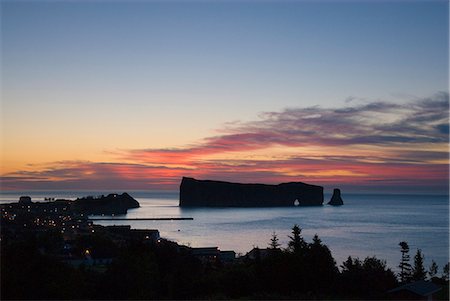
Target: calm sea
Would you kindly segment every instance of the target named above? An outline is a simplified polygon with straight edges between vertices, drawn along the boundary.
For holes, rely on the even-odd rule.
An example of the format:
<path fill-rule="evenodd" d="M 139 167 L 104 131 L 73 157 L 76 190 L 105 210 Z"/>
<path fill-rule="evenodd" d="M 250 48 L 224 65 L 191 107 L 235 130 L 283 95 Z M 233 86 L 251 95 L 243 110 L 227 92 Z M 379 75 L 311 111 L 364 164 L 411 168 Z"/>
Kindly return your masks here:
<path fill-rule="evenodd" d="M 244 254 L 256 246 L 263 248 L 267 246 L 273 232 L 277 234 L 282 244 L 286 247 L 293 224 L 297 224 L 303 229 L 302 234 L 309 242 L 316 233 L 330 248 L 339 266 L 350 255 L 363 259 L 367 256 L 376 256 L 386 261 L 395 271 L 400 259 L 399 241 L 407 241 L 411 249 L 411 259 L 418 248 L 422 250 L 427 267 L 434 260 L 439 264 L 441 273 L 444 264 L 449 261 L 449 197 L 430 195 L 379 195 L 343 194 L 345 205 L 340 207 L 323 206 L 319 207 L 245 208 L 178 208 L 178 193 L 130 192 L 141 204 L 140 208 L 129 210 L 127 215 L 119 217 L 135 218 L 140 217 L 193 217 L 195 220 L 173 221 L 103 221 L 98 223 L 102 225 L 117 225 L 130 224 L 132 228 L 145 229 L 158 229 L 163 237 L 194 247 L 217 246 L 222 250 L 232 250 Z M 29 195 L 36 201 L 41 201 L 46 197 L 75 198 L 80 196 L 104 194 L 108 192 L 0 192 L 0 202 L 17 201 L 20 195 Z M 330 199 L 328 194 L 325 199 Z"/>

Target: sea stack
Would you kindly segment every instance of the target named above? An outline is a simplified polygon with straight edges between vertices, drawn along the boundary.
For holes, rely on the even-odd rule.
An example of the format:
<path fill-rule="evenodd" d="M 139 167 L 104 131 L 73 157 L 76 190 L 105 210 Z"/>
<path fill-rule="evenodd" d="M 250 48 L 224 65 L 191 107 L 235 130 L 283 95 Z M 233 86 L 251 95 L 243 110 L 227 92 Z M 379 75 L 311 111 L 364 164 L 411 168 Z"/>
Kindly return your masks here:
<path fill-rule="evenodd" d="M 342 205 L 344 204 L 342 198 L 341 199 L 341 194 L 340 189 L 335 188 L 333 191 L 333 194 L 331 199 L 328 203 L 329 205 L 338 206 Z"/>
<path fill-rule="evenodd" d="M 180 187 L 180 207 L 266 207 L 299 206 L 319 206 L 323 204 L 323 187 L 299 182 L 282 183 L 277 185 L 233 183 L 220 181 L 202 180 L 198 180 L 191 178 L 183 177 Z"/>

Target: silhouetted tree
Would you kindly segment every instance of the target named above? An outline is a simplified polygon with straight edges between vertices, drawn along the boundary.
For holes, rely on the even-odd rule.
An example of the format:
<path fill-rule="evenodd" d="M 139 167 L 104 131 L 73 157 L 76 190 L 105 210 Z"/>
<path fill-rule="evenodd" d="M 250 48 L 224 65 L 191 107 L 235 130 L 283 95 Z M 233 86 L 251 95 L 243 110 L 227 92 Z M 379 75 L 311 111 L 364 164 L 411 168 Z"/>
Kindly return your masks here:
<path fill-rule="evenodd" d="M 436 276 L 438 272 L 438 266 L 434 260 L 432 260 L 432 262 L 429 268 L 428 273 L 430 278 L 432 278 Z"/>
<path fill-rule="evenodd" d="M 288 250 L 296 254 L 300 253 L 301 251 L 306 249 L 307 244 L 304 240 L 301 234 L 302 229 L 296 224 L 295 224 L 292 229 L 292 236 L 287 236 L 291 239 L 288 243 Z"/>
<path fill-rule="evenodd" d="M 443 268 L 443 271 L 442 278 L 446 281 L 450 280 L 449 279 L 449 263 L 447 263 Z"/>
<path fill-rule="evenodd" d="M 272 237 L 269 244 L 269 248 L 272 249 L 279 249 L 280 245 L 279 240 L 275 232 L 273 232 Z"/>
<path fill-rule="evenodd" d="M 414 257 L 414 266 L 412 272 L 412 279 L 417 281 L 418 280 L 424 280 L 426 277 L 426 273 L 423 262 L 424 262 L 424 257 L 420 249 L 418 249 L 415 256 Z"/>
<path fill-rule="evenodd" d="M 319 238 L 317 234 L 313 238 L 313 243 L 308 244 L 306 254 L 304 257 L 303 264 L 306 269 L 306 274 L 303 280 L 306 282 L 308 289 L 312 289 L 321 293 L 329 291 L 335 280 L 338 274 L 338 270 L 336 266 L 336 263 L 329 249 Z"/>
<path fill-rule="evenodd" d="M 386 298 L 385 293 L 390 289 L 394 288 L 397 284 L 397 279 L 391 269 L 387 268 L 385 261 L 377 259 L 376 257 L 367 257 L 364 261 L 360 261 L 358 258 L 347 257 L 349 258 L 341 265 L 342 271 L 338 289 L 341 293 L 341 297 L 355 299 L 353 298 L 368 299 L 382 299 Z"/>
<path fill-rule="evenodd" d="M 344 261 L 342 265 L 341 266 L 343 274 L 345 272 L 353 272 L 356 270 L 361 269 L 362 265 L 360 260 L 357 258 L 353 259 L 350 255 L 345 262 Z"/>
<path fill-rule="evenodd" d="M 312 246 L 317 245 L 315 246 L 322 245 L 322 241 L 321 240 L 316 233 L 313 238 L 313 241 Z"/>
<path fill-rule="evenodd" d="M 400 280 L 402 283 L 409 282 L 411 278 L 411 266 L 409 262 L 410 258 L 409 253 L 409 247 L 407 243 L 408 242 L 403 241 L 398 244 L 401 248 L 402 258 L 401 256 L 401 261 L 399 265 L 400 271 L 401 269 L 399 276 Z"/>

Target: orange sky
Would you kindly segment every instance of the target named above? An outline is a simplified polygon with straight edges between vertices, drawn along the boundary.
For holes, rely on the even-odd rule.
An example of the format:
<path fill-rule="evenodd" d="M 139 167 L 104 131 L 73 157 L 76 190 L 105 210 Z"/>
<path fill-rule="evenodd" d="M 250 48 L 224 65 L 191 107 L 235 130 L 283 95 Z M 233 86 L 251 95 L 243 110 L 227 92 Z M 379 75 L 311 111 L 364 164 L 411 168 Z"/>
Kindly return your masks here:
<path fill-rule="evenodd" d="M 17 152 L 4 153 L 6 165 L 3 177 L 3 190 L 34 189 L 157 189 L 176 190 L 182 176 L 231 181 L 274 183 L 290 181 L 301 181 L 322 185 L 329 189 L 335 186 L 342 186 L 352 190 L 376 190 L 380 187 L 404 191 L 411 187 L 427 192 L 442 193 L 446 191 L 448 183 L 448 94 L 440 93 L 430 98 L 413 101 L 402 105 L 385 102 L 376 102 L 338 108 L 302 108 L 263 113 L 257 120 L 230 124 L 215 131 L 216 135 L 212 135 L 185 145 L 171 148 L 154 147 L 150 148 L 112 148 L 98 151 L 89 144 L 76 146 L 70 151 L 70 137 L 61 142 L 69 141 L 68 151 L 50 149 L 34 140 L 24 144 Z"/>

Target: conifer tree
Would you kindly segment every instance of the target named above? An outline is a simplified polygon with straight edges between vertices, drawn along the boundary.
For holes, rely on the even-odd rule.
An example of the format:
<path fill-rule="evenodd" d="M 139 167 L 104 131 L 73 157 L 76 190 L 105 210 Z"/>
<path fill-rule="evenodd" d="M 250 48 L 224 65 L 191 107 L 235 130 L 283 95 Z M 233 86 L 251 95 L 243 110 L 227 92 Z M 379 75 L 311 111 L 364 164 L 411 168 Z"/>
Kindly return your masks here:
<path fill-rule="evenodd" d="M 269 244 L 269 248 L 272 249 L 279 249 L 280 245 L 279 240 L 275 232 L 273 232 L 272 237 Z"/>
<path fill-rule="evenodd" d="M 313 245 L 318 245 L 318 246 L 322 245 L 322 241 L 321 240 L 316 233 L 313 238 Z"/>
<path fill-rule="evenodd" d="M 349 256 L 346 261 L 345 260 L 341 266 L 343 274 L 344 273 L 346 273 L 358 271 L 362 269 L 362 264 L 358 257 L 354 259 L 350 256 Z"/>
<path fill-rule="evenodd" d="M 428 272 L 430 279 L 436 276 L 438 272 L 438 266 L 434 260 L 432 260 L 432 263 L 429 268 Z"/>
<path fill-rule="evenodd" d="M 446 281 L 450 280 L 449 279 L 449 263 L 448 263 L 444 266 L 443 271 L 442 278 Z"/>
<path fill-rule="evenodd" d="M 418 249 L 415 256 L 414 257 L 414 266 L 412 272 L 412 279 L 416 281 L 421 280 L 425 280 L 426 276 L 426 273 L 423 262 L 424 262 L 424 257 L 420 249 Z"/>
<path fill-rule="evenodd" d="M 400 272 L 399 277 L 401 282 L 404 283 L 409 282 L 411 279 L 411 266 L 409 262 L 410 258 L 409 253 L 409 247 L 407 243 L 408 242 L 403 241 L 399 243 L 400 248 L 401 246 L 401 251 L 402 255 L 401 260 L 399 267 L 401 271 Z"/>
<path fill-rule="evenodd" d="M 301 233 L 302 229 L 296 224 L 295 224 L 292 229 L 292 236 L 287 236 L 291 239 L 290 240 L 288 244 L 288 250 L 294 253 L 299 253 L 306 248 L 307 244 L 306 243 L 301 235 Z"/>

